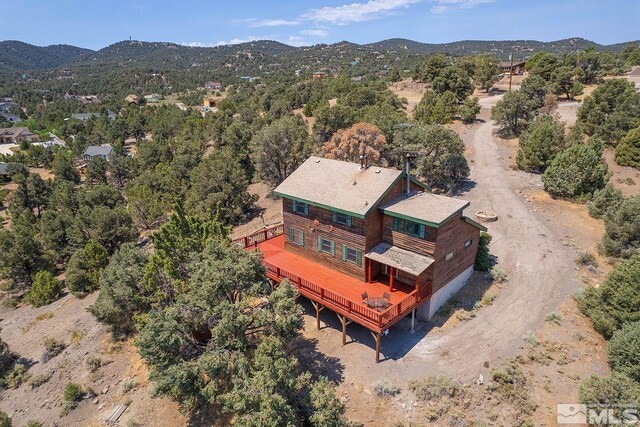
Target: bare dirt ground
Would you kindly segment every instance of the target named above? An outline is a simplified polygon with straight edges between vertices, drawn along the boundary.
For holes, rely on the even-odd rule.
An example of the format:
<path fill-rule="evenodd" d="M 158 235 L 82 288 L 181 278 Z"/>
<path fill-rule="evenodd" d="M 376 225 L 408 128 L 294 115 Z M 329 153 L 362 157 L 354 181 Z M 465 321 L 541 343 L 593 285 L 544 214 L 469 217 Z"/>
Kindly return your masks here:
<path fill-rule="evenodd" d="M 249 185 L 249 193 L 258 196 L 257 204 L 258 209 L 248 221 L 234 228 L 231 238 L 233 239 L 243 237 L 266 227 L 278 224 L 282 221 L 282 205 L 280 199 L 273 198 L 270 194 L 271 191 L 267 184 L 260 182 Z"/>
<path fill-rule="evenodd" d="M 422 98 L 425 92 L 427 87 L 425 83 L 414 82 L 412 78 L 409 78 L 390 85 L 389 89 L 394 93 L 401 98 L 406 98 L 408 102 L 405 110 L 411 118 L 415 108 Z"/>
<path fill-rule="evenodd" d="M 115 405 L 122 403 L 129 405 L 120 419 L 120 426 L 131 420 L 143 425 L 164 426 L 186 425 L 185 418 L 179 414 L 177 404 L 165 399 L 151 399 L 147 372 L 131 342 L 113 343 L 106 327 L 97 323 L 94 317 L 86 309 L 96 300 L 97 292 L 82 300 L 68 295 L 46 307 L 36 308 L 25 305 L 16 309 L 0 308 L 2 338 L 20 358 L 19 362 L 29 367 L 29 380 L 17 388 L 3 391 L 0 400 L 0 408 L 11 416 L 15 426 L 25 426 L 30 419 L 40 421 L 45 426 L 100 426 L 103 419 L 111 413 Z M 92 389 L 97 396 L 88 396 L 66 415 L 62 415 L 63 391 L 68 382 L 79 383 L 85 390 Z M 61 353 L 46 362 L 42 359 L 45 349 L 44 340 L 51 337 L 65 343 L 66 347 Z M 94 372 L 89 371 L 86 360 L 90 357 L 99 357 L 103 365 Z M 37 386 L 30 385 L 37 377 L 51 377 L 44 384 Z"/>

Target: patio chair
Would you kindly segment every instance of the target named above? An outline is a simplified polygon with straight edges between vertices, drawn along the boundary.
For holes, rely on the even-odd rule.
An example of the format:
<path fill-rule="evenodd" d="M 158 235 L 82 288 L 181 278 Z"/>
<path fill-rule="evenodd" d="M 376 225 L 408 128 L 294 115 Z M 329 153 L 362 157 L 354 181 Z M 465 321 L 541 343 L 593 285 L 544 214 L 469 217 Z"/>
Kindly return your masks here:
<path fill-rule="evenodd" d="M 384 292 L 382 297 L 383 299 L 386 303 L 390 303 L 391 294 L 387 293 L 389 292 Z"/>
<path fill-rule="evenodd" d="M 361 294 L 363 302 L 364 301 L 368 299 L 368 294 L 369 293 L 365 292 Z"/>

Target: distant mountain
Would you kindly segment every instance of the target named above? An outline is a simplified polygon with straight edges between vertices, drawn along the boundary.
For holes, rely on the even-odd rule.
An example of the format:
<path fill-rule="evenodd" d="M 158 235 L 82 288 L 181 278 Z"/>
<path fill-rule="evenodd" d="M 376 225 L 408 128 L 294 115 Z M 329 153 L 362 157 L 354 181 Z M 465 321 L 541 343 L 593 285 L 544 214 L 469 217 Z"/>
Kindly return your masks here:
<path fill-rule="evenodd" d="M 302 47 L 294 47 L 276 41 L 262 40 L 239 44 L 213 47 L 195 47 L 163 42 L 121 41 L 97 51 L 66 45 L 56 45 L 40 47 L 17 41 L 0 41 L 0 70 L 30 70 L 53 69 L 60 67 L 88 67 L 113 64 L 124 66 L 163 69 L 184 69 L 201 66 L 216 67 L 224 66 L 231 67 L 239 73 L 257 69 L 273 70 L 284 64 L 305 68 L 311 66 L 326 66 L 341 61 L 351 61 L 365 54 L 392 54 L 398 57 L 410 55 L 423 55 L 435 53 L 446 53 L 454 55 L 466 55 L 482 53 L 489 53 L 505 60 L 512 51 L 516 58 L 530 56 L 539 51 L 543 50 L 559 54 L 593 47 L 599 50 L 620 51 L 629 43 L 621 43 L 607 46 L 598 44 L 582 38 L 573 38 L 549 42 L 530 40 L 496 41 L 469 40 L 438 44 L 423 43 L 405 39 L 396 38 L 362 45 L 344 41 L 330 45 L 324 44 Z"/>
<path fill-rule="evenodd" d="M 31 70 L 55 68 L 72 62 L 76 62 L 94 51 L 69 45 L 53 45 L 42 47 L 32 45 L 18 41 L 2 41 L 0 44 L 0 68 L 16 70 Z"/>
<path fill-rule="evenodd" d="M 512 51 L 516 57 L 529 56 L 539 51 L 546 51 L 558 54 L 580 50 L 593 47 L 599 50 L 620 51 L 630 43 L 638 43 L 637 41 L 608 45 L 603 45 L 581 38 L 570 38 L 567 39 L 549 42 L 543 42 L 532 40 L 517 40 L 495 41 L 469 40 L 438 44 L 422 43 L 404 39 L 390 39 L 368 44 L 364 46 L 383 52 L 395 51 L 399 53 L 403 51 L 412 54 L 419 54 L 446 53 L 454 55 L 468 55 L 484 53 L 490 53 L 505 60 Z"/>

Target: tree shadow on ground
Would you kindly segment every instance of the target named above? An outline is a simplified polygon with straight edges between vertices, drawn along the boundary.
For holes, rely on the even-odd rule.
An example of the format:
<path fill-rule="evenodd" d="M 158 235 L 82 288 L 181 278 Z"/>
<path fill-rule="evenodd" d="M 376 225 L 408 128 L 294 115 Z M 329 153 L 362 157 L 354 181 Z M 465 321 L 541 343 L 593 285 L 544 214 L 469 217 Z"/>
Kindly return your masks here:
<path fill-rule="evenodd" d="M 462 195 L 468 192 L 474 188 L 476 187 L 477 183 L 473 180 L 465 180 L 460 183 L 452 193 L 453 195 L 457 196 Z"/>
<path fill-rule="evenodd" d="M 487 273 L 475 272 L 461 290 L 457 293 L 428 321 L 415 319 L 413 331 L 410 314 L 390 328 L 381 338 L 380 351 L 380 362 L 403 359 L 420 341 L 426 338 L 433 329 L 441 327 L 452 317 L 458 308 L 462 308 L 466 311 L 471 312 L 476 309 L 493 283 L 491 276 Z M 346 347 L 355 343 L 369 347 L 371 351 L 371 362 L 375 363 L 375 339 L 370 330 L 353 322 L 347 326 Z M 337 316 L 329 309 L 325 309 L 320 314 L 320 329 L 330 328 L 336 331 L 332 336 L 325 335 L 322 339 L 341 339 L 341 324 Z M 305 298 L 298 298 L 306 314 L 315 319 L 315 310 L 309 300 Z M 313 322 L 312 328 L 315 328 L 315 322 Z"/>
<path fill-rule="evenodd" d="M 292 344 L 294 348 L 293 354 L 298 358 L 302 369 L 310 371 L 314 380 L 321 376 L 326 377 L 335 384 L 341 383 L 344 379 L 344 365 L 340 362 L 339 358 L 326 355 L 318 350 L 318 339 L 307 339 L 303 337 L 298 337 Z"/>

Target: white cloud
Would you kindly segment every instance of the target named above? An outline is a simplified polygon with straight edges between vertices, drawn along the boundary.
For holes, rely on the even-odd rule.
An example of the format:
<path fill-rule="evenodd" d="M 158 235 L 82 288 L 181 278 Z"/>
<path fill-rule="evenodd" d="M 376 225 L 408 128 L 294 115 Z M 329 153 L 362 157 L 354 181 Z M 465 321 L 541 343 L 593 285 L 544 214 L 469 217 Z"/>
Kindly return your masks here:
<path fill-rule="evenodd" d="M 284 43 L 293 46 L 300 47 L 298 46 L 303 46 L 306 44 L 308 44 L 302 37 L 293 35 L 289 36 L 287 40 L 281 41 Z"/>
<path fill-rule="evenodd" d="M 313 37 L 327 37 L 329 33 L 328 32 L 327 30 L 321 29 L 312 29 L 308 30 L 303 30 L 300 32 L 301 34 Z"/>
<path fill-rule="evenodd" d="M 353 22 L 360 22 L 375 19 L 393 12 L 398 9 L 406 8 L 413 4 L 421 2 L 423 0 L 370 0 L 365 3 L 353 3 L 335 7 L 324 7 L 310 10 L 301 16 L 302 19 L 317 22 L 323 22 L 337 25 L 341 25 Z"/>
<path fill-rule="evenodd" d="M 431 0 L 438 4 L 431 7 L 431 11 L 435 13 L 442 13 L 450 10 L 457 9 L 469 9 L 482 4 L 492 3 L 496 0 Z"/>
<path fill-rule="evenodd" d="M 246 24 L 250 27 L 254 28 L 265 27 L 293 26 L 301 24 L 298 20 L 276 19 L 265 19 L 250 18 L 246 19 L 238 19 L 232 20 L 233 23 L 240 24 Z"/>
<path fill-rule="evenodd" d="M 245 38 L 235 38 L 227 41 L 223 40 L 216 43 L 206 43 L 197 41 L 187 42 L 183 42 L 180 44 L 184 46 L 195 47 L 214 47 L 221 46 L 238 44 L 250 42 L 262 39 L 268 39 L 268 36 L 263 37 L 249 36 Z"/>

